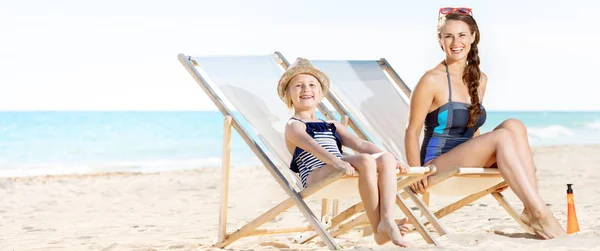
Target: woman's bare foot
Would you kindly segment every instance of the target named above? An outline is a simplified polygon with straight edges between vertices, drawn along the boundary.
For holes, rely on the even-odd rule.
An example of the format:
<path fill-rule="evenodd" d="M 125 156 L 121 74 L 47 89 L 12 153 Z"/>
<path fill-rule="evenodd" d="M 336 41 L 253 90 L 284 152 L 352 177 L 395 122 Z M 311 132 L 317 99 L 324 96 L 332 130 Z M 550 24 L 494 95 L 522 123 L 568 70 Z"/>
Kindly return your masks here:
<path fill-rule="evenodd" d="M 526 208 L 524 208 L 520 217 L 521 221 L 523 221 L 526 225 L 530 226 L 531 224 L 531 216 L 529 212 Z"/>
<path fill-rule="evenodd" d="M 388 241 L 386 241 L 380 244 L 380 241 L 385 240 L 386 236 L 389 242 L 390 239 L 395 245 L 403 247 L 408 247 L 408 242 L 404 241 L 399 229 L 393 219 L 382 219 L 377 227 L 377 231 L 374 235 L 375 240 L 380 246 Z"/>
<path fill-rule="evenodd" d="M 525 223 L 532 227 L 536 235 L 544 239 L 551 239 L 566 236 L 565 230 L 562 227 L 554 217 L 548 208 L 545 213 L 539 214 L 539 216 L 534 215 L 529 212 L 524 210 L 524 212 L 521 216 L 521 220 Z"/>
<path fill-rule="evenodd" d="M 542 236 L 535 231 L 531 226 L 531 214 L 527 208 L 524 208 L 522 213 L 520 217 L 521 221 L 527 226 L 530 228 L 525 230 L 529 232 L 531 233 L 532 231 L 536 237 L 544 239 L 543 238 L 543 236 Z"/>

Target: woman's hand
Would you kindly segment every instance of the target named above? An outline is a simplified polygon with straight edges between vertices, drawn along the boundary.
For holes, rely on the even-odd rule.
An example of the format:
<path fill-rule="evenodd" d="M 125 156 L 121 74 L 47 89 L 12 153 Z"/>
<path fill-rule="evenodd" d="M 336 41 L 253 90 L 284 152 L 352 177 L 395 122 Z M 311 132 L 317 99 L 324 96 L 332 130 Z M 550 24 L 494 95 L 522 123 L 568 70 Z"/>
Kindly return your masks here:
<path fill-rule="evenodd" d="M 421 194 L 425 193 L 428 188 L 428 177 L 426 177 L 416 182 L 412 184 L 411 183 L 411 188 L 417 193 Z"/>
<path fill-rule="evenodd" d="M 409 165 L 405 163 L 400 161 L 397 161 L 396 165 L 396 169 L 398 169 L 400 174 L 406 174 L 410 170 L 410 166 L 407 166 Z"/>
<path fill-rule="evenodd" d="M 348 162 L 339 159 L 333 163 L 333 167 L 339 170 L 343 170 L 344 171 L 346 176 L 352 176 L 354 175 L 356 171 L 354 167 Z"/>

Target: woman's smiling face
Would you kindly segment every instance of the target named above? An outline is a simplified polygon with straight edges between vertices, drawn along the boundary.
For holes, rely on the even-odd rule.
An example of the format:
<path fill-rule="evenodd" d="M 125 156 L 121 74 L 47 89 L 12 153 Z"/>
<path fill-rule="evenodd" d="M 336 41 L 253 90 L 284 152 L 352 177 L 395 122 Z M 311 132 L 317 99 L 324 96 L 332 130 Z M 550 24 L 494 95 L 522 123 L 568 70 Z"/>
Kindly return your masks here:
<path fill-rule="evenodd" d="M 468 54 L 471 49 L 471 45 L 475 39 L 475 34 L 471 30 L 468 24 L 462 21 L 456 20 L 446 20 L 442 27 L 439 36 L 439 42 L 447 58 L 456 61 L 465 60 Z"/>

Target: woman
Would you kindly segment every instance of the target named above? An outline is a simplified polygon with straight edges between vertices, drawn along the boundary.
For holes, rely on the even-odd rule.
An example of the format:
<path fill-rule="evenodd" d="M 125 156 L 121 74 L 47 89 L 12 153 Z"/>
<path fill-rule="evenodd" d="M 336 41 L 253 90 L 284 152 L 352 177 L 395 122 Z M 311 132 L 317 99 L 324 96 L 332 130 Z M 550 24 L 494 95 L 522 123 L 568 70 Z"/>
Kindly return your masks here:
<path fill-rule="evenodd" d="M 323 121 L 316 118 L 316 108 L 328 91 L 329 87 L 329 79 L 325 74 L 313 67 L 308 60 L 300 58 L 281 77 L 278 87 L 278 93 L 280 97 L 288 107 L 293 109 L 294 115 L 285 126 L 285 137 L 287 148 L 293 156 L 290 169 L 300 174 L 304 187 L 310 186 L 337 170 L 342 170 L 347 175 L 353 175 L 356 171 L 360 174 L 358 179 L 359 193 L 374 234 L 374 238 L 377 244 L 381 245 L 391 240 L 395 245 L 406 247 L 407 243 L 403 240 L 402 235 L 409 229 L 402 223 L 398 227 L 393 218 L 393 211 L 395 207 L 397 186 L 396 169 L 400 169 L 400 173 L 405 174 L 409 170 L 407 166 L 396 161 L 393 155 L 382 151 L 376 146 L 353 135 L 337 121 Z M 354 150 L 360 154 L 342 156 L 342 145 Z"/>
<path fill-rule="evenodd" d="M 526 128 L 521 122 L 515 119 L 507 119 L 491 132 L 479 136 L 479 129 L 486 121 L 486 112 L 482 104 L 487 84 L 487 77 L 479 68 L 480 61 L 477 47 L 481 34 L 469 8 L 441 8 L 438 20 L 438 41 L 445 54 L 445 59 L 423 75 L 412 94 L 409 119 L 409 124 L 406 130 L 405 145 L 409 166 L 417 166 L 433 164 L 440 173 L 456 166 L 478 166 L 498 168 L 502 176 L 525 206 L 520 219 L 533 228 L 536 234 L 545 239 L 549 239 L 565 235 L 564 231 L 538 193 L 533 157 L 529 146 Z M 423 193 L 427 188 L 427 178 L 413 185 L 415 192 Z M 419 135 L 422 127 L 425 126 L 422 148 L 419 150 Z"/>

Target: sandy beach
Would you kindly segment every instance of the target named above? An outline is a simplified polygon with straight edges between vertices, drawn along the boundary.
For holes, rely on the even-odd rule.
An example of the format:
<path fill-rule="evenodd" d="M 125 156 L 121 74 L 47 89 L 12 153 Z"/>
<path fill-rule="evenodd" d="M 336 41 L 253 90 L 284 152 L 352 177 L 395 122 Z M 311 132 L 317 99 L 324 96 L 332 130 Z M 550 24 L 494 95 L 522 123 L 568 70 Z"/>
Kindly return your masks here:
<path fill-rule="evenodd" d="M 22 178 L 0 178 L 0 250 L 221 250 L 210 247 L 217 237 L 220 178 L 220 167 L 193 170 L 143 174 L 121 173 L 30 177 Z M 491 196 L 487 196 L 441 220 L 451 234 L 442 237 L 436 236 L 445 250 L 500 250 L 505 249 L 530 250 L 600 250 L 600 209 L 600 146 L 556 146 L 535 148 L 534 152 L 540 191 L 544 199 L 563 226 L 566 226 L 566 183 L 574 183 L 576 207 L 581 231 L 567 238 L 545 241 L 536 239 L 522 230 Z M 231 173 L 228 230 L 233 230 L 287 197 L 263 166 L 253 167 L 232 167 Z M 302 250 L 322 250 L 327 248 L 318 239 L 303 245 L 294 242 L 296 234 L 241 238 L 226 249 L 235 250 L 262 250 L 279 249 Z M 346 249 L 383 250 L 394 248 L 391 244 L 377 246 L 370 235 L 364 236 L 363 228 L 356 228 L 335 240 Z M 267 224 L 271 226 L 306 225 L 306 221 L 295 207 Z M 406 238 L 412 246 L 406 250 L 433 250 L 438 248 L 426 243 L 418 233 L 408 233 Z M 432 196 L 431 208 L 436 209 L 451 202 L 453 198 Z M 523 206 L 511 191 L 507 189 L 506 196 L 519 212 Z M 320 208 L 320 199 L 309 199 L 308 203 L 318 215 Z M 357 202 L 357 198 L 339 202 L 342 207 Z M 398 208 L 398 217 L 403 216 Z"/>

